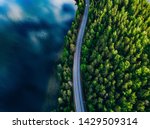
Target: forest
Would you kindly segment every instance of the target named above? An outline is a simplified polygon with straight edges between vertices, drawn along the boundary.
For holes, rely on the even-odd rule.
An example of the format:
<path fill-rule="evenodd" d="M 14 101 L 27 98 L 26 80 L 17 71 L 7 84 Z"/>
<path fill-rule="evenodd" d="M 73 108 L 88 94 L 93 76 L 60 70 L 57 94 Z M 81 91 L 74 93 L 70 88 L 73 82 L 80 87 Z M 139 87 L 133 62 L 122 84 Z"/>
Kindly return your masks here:
<path fill-rule="evenodd" d="M 86 28 L 82 47 L 81 60 L 81 79 L 84 96 L 85 103 L 87 111 L 110 112 L 125 112 L 136 111 L 141 112 L 146 111 L 150 111 L 150 12 L 150 3 L 146 0 L 90 0 L 90 6 L 88 18 L 88 22 Z M 73 64 L 73 58 L 75 50 L 75 44 L 80 24 L 84 10 L 84 0 L 79 0 L 78 8 L 75 21 L 72 24 L 72 26 L 65 38 L 65 45 L 63 50 L 61 59 L 57 67 L 57 75 L 61 85 L 60 90 L 58 101 L 58 111 L 74 111 L 73 88 L 72 72 Z"/>

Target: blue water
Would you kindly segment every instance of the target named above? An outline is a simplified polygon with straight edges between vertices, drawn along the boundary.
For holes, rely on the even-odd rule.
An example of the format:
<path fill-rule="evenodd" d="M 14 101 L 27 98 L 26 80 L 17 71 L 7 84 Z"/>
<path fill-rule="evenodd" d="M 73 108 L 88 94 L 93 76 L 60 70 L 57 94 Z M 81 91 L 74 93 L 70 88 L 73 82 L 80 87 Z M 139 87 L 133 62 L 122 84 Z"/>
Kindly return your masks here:
<path fill-rule="evenodd" d="M 54 0 L 0 0 L 0 111 L 41 111 L 45 101 L 45 97 L 47 92 L 48 86 L 49 81 L 53 74 L 55 63 L 58 58 L 58 52 L 62 49 L 64 42 L 64 37 L 70 27 L 75 15 L 75 5 L 68 0 L 57 0 L 57 2 Z M 49 84 L 49 90 L 51 90 L 51 84 Z"/>

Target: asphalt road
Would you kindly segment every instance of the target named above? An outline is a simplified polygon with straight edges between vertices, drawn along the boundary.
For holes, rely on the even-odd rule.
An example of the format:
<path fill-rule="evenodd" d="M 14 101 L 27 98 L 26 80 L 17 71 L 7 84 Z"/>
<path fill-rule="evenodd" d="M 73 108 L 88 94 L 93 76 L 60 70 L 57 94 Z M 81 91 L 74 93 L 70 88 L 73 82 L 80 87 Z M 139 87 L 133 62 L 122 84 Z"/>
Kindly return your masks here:
<path fill-rule="evenodd" d="M 74 96 L 75 108 L 76 112 L 84 112 L 85 110 L 84 102 L 83 98 L 82 89 L 81 83 L 80 72 L 80 62 L 81 50 L 83 38 L 85 30 L 86 24 L 87 24 L 88 14 L 90 2 L 90 0 L 85 0 L 85 8 L 82 20 L 79 31 L 76 43 L 76 48 L 74 56 L 73 71 L 73 88 Z"/>
<path fill-rule="evenodd" d="M 81 52 L 82 42 L 84 34 L 87 21 L 88 17 L 88 13 L 90 2 L 90 0 L 85 0 L 85 8 L 84 13 L 80 27 L 76 43 L 76 50 L 74 56 L 73 72 L 73 88 L 74 96 L 75 108 L 76 112 L 85 112 L 85 108 L 84 103 L 82 91 L 81 79 L 80 74 L 80 60 Z M 149 1 L 150 3 L 150 0 L 148 0 Z"/>

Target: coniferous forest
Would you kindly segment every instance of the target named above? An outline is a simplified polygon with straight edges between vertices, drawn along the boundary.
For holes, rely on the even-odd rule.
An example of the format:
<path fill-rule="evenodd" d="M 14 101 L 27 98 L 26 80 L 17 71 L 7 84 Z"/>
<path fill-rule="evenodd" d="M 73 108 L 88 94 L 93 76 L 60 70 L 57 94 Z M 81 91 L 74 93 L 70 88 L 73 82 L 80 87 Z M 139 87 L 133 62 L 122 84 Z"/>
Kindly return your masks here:
<path fill-rule="evenodd" d="M 125 112 L 136 111 L 141 112 L 146 111 L 150 111 L 150 3 L 146 0 L 90 0 L 90 5 L 88 17 L 88 21 L 85 32 L 82 46 L 81 61 L 81 81 L 83 90 L 86 109 L 88 111 L 111 112 Z M 79 0 L 78 4 L 78 8 L 76 14 L 76 18 L 72 25 L 72 26 L 65 38 L 65 44 L 60 61 L 57 67 L 57 72 L 58 78 L 60 82 L 60 88 L 58 100 L 58 111 L 74 111 L 73 88 L 72 72 L 73 66 L 73 59 L 76 46 L 76 41 L 80 24 L 83 14 L 85 5 L 84 4 L 84 0 Z"/>

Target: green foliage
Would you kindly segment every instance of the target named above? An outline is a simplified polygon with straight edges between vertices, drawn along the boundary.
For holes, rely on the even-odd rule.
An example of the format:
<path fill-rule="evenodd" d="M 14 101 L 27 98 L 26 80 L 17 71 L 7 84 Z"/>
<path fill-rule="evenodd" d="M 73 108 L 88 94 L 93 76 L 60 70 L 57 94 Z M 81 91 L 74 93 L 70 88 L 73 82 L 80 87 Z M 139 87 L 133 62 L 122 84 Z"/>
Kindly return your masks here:
<path fill-rule="evenodd" d="M 73 87 L 72 82 L 72 76 L 73 58 L 75 50 L 75 44 L 77 36 L 78 30 L 81 20 L 82 15 L 84 10 L 84 0 L 80 0 L 78 4 L 78 9 L 76 13 L 76 18 L 74 22 L 73 21 L 71 29 L 68 32 L 67 36 L 65 38 L 65 43 L 61 58 L 59 64 L 57 66 L 57 71 L 58 79 L 60 83 L 60 90 L 58 100 L 58 107 L 57 111 L 66 111 L 64 112 L 70 111 L 74 111 L 73 97 L 72 88 Z M 85 67 L 86 66 L 82 66 L 83 70 Z"/>
<path fill-rule="evenodd" d="M 85 101 L 86 101 L 86 106 L 88 111 L 150 111 L 150 46 L 150 4 L 145 0 L 96 0 L 91 0 L 88 23 L 86 31 L 82 48 L 81 65 L 81 69 Z"/>
<path fill-rule="evenodd" d="M 81 64 L 81 69 L 83 89 L 86 107 L 87 111 L 118 111 L 116 112 L 125 111 L 150 111 L 150 12 L 150 4 L 145 0 L 90 0 L 90 5 L 88 21 L 83 41 L 82 49 Z M 65 39 L 65 46 L 60 63 L 58 66 L 58 76 L 61 84 L 60 95 L 58 99 L 59 104 L 58 111 L 74 111 L 73 101 L 72 86 L 72 73 L 73 57 L 75 49 L 75 43 L 77 35 L 78 30 L 84 9 L 84 0 L 80 0 L 78 5 L 78 9 L 75 22 L 73 22 L 72 27 Z"/>

